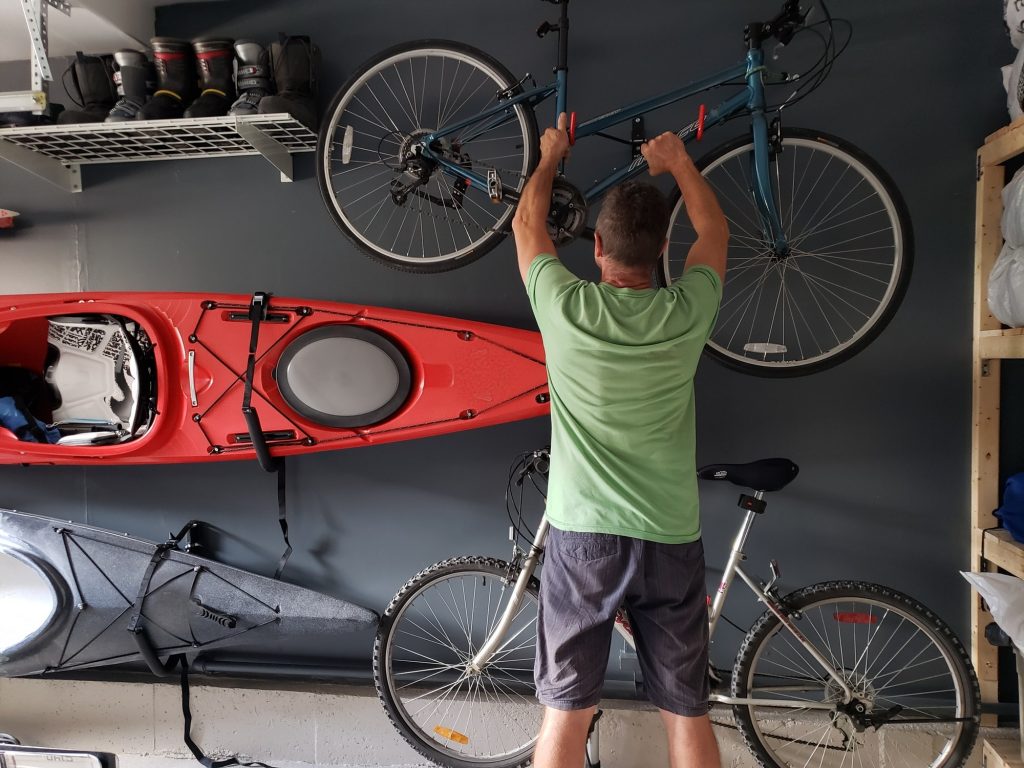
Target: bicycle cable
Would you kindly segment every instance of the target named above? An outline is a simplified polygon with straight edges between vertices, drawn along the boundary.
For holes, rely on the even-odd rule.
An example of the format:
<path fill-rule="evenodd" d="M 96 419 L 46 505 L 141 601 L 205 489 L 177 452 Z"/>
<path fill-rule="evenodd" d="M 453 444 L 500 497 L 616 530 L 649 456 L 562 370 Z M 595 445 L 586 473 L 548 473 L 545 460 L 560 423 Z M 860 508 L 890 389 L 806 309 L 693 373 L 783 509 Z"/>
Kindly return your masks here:
<path fill-rule="evenodd" d="M 789 96 L 780 104 L 769 107 L 775 111 L 780 112 L 785 108 L 801 101 L 820 87 L 830 75 L 835 62 L 847 49 L 852 39 L 853 29 L 852 24 L 849 20 L 832 16 L 824 0 L 818 0 L 826 19 L 800 28 L 794 33 L 794 38 L 805 32 L 812 32 L 822 41 L 823 51 L 816 61 L 795 79 L 798 84 Z M 847 36 L 837 48 L 836 39 L 836 24 L 844 26 Z M 828 28 L 828 36 L 823 35 L 819 28 L 824 26 Z"/>

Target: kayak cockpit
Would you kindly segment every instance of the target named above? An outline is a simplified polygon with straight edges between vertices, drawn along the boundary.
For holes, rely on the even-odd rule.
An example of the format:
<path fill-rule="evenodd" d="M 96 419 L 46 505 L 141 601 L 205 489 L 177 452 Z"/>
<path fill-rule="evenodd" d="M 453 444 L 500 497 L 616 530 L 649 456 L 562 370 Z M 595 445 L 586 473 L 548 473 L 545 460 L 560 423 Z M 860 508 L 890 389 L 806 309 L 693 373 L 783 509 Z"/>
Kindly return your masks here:
<path fill-rule="evenodd" d="M 0 328 L 0 438 L 65 446 L 106 445 L 134 440 L 149 431 L 155 414 L 155 383 L 152 345 L 144 329 L 131 318 L 99 314 L 54 316 L 13 321 Z"/>

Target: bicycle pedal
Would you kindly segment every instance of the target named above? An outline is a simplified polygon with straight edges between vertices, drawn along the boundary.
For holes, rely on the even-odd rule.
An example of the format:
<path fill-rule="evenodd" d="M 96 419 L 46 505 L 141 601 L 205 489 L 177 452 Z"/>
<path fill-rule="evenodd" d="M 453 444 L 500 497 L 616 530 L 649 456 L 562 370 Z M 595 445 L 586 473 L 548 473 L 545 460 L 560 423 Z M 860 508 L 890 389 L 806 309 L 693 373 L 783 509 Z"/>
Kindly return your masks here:
<path fill-rule="evenodd" d="M 501 203 L 503 196 L 503 191 L 501 183 L 496 170 L 490 168 L 487 172 L 487 183 L 488 193 L 492 203 Z"/>

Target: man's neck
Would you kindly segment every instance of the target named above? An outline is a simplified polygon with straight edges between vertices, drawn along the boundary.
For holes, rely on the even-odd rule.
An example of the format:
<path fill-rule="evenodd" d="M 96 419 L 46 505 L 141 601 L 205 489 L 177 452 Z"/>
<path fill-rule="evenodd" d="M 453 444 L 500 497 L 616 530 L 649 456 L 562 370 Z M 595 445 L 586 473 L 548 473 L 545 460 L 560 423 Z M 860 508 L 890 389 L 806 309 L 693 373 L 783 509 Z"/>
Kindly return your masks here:
<path fill-rule="evenodd" d="M 646 289 L 653 288 L 652 277 L 649 271 L 642 271 L 605 268 L 602 272 L 600 282 L 606 283 L 617 288 Z"/>

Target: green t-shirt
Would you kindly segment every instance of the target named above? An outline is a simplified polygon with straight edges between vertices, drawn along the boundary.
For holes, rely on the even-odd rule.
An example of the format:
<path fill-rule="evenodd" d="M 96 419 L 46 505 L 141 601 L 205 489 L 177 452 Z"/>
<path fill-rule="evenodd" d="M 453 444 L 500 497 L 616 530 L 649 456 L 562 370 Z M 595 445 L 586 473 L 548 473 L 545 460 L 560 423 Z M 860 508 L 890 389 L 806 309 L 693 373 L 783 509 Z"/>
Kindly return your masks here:
<path fill-rule="evenodd" d="M 547 514 L 550 523 L 563 530 L 611 533 L 665 543 L 685 543 L 701 536 L 695 458 L 695 414 L 693 381 L 700 354 L 717 317 L 722 285 L 715 271 L 703 265 L 691 268 L 669 288 L 631 289 L 579 280 L 555 257 L 544 254 L 532 260 L 527 277 L 527 290 L 544 342 L 551 398 L 552 442 Z"/>

